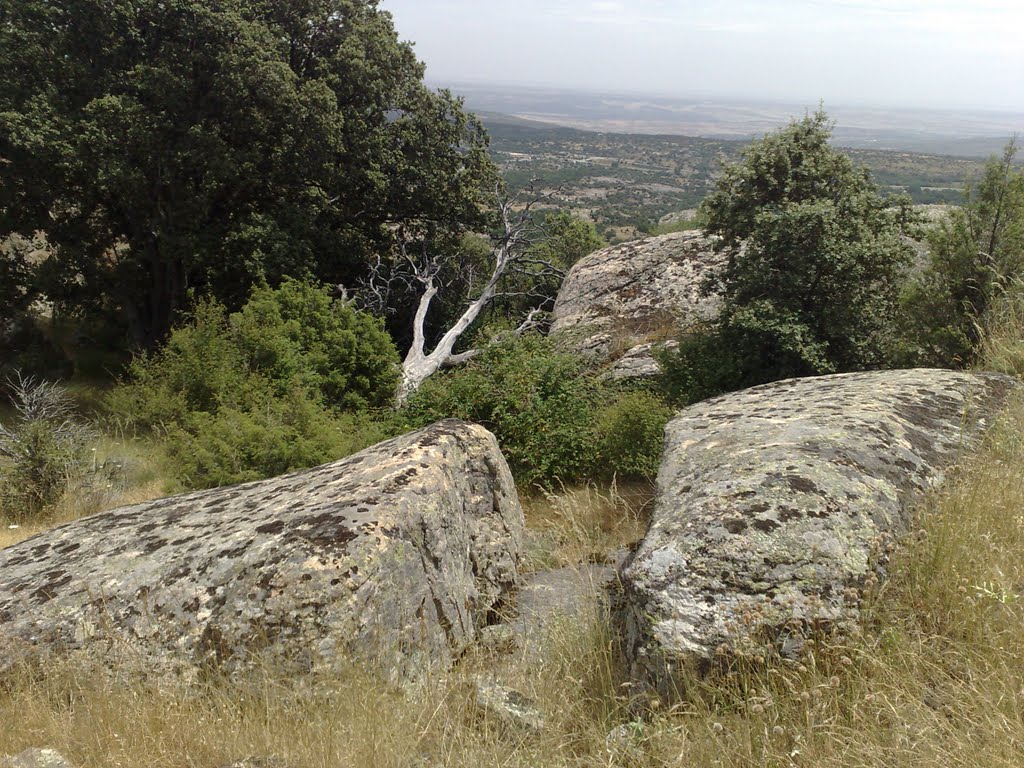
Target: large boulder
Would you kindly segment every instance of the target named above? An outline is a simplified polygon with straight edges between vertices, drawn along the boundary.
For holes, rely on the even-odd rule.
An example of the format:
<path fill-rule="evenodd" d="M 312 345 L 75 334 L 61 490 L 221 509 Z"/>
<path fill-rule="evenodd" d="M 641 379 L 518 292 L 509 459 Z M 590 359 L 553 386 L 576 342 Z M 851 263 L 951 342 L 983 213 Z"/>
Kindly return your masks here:
<path fill-rule="evenodd" d="M 15 658 L 18 650 L 125 649 L 148 665 L 183 670 L 212 666 L 234 673 L 256 660 L 298 664 L 300 669 L 343 663 L 352 658 L 375 661 L 393 679 L 417 677 L 433 666 L 446 666 L 475 640 L 477 632 L 517 583 L 523 519 L 513 480 L 493 435 L 481 427 L 452 419 L 377 445 L 341 461 L 270 480 L 188 494 L 126 507 L 70 523 L 0 551 L 0 660 Z"/>
<path fill-rule="evenodd" d="M 566 347 L 599 364 L 609 364 L 609 374 L 615 378 L 654 376 L 659 368 L 651 350 L 656 343 L 675 337 L 681 326 L 715 317 L 719 308 L 718 297 L 705 295 L 701 289 L 704 278 L 722 263 L 722 257 L 713 250 L 713 239 L 697 230 L 648 238 L 611 247 L 592 253 L 575 264 L 561 286 L 553 312 L 552 334 Z"/>
<path fill-rule="evenodd" d="M 679 682 L 678 671 L 700 669 L 719 652 L 795 652 L 800 646 L 801 630 L 814 623 L 842 628 L 855 620 L 860 587 L 879 564 L 880 544 L 908 529 L 915 501 L 942 482 L 948 468 L 972 444 L 1002 404 L 1016 381 L 1004 375 L 933 370 L 909 370 L 849 374 L 783 381 L 715 398 L 683 410 L 666 428 L 666 447 L 658 479 L 658 495 L 649 530 L 621 575 L 623 591 L 617 613 L 633 680 L 670 696 Z"/>

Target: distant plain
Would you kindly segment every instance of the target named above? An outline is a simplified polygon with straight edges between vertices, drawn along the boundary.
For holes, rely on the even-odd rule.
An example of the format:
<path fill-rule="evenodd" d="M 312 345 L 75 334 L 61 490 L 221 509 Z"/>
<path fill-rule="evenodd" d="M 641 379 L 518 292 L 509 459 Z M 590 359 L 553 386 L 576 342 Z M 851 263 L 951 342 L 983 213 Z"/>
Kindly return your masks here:
<path fill-rule="evenodd" d="M 436 86 L 447 87 L 465 98 L 467 107 L 479 113 L 498 113 L 534 122 L 601 132 L 640 134 L 670 134 L 719 139 L 748 140 L 784 125 L 789 119 L 817 109 L 819 104 L 788 102 L 590 92 L 550 88 L 456 82 L 434 82 Z M 830 103 L 826 98 L 823 106 L 836 121 L 835 140 L 838 145 L 853 148 L 926 153 L 983 158 L 1000 151 L 1011 135 L 1024 133 L 1024 112 L 908 108 Z"/>

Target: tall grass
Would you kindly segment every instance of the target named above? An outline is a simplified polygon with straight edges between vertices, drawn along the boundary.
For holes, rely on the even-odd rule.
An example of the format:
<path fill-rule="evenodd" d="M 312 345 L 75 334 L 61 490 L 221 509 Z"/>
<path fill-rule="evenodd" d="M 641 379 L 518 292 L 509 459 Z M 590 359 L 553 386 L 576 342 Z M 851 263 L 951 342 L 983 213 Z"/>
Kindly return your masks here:
<path fill-rule="evenodd" d="M 76 660 L 55 664 L 43 675 L 26 673 L 8 681 L 0 701 L 0 753 L 13 753 L 30 745 L 52 745 L 80 765 L 218 766 L 249 754 L 277 755 L 296 768 L 338 766 L 725 766 L 1020 766 L 1024 760 L 1024 507 L 1024 402 L 1017 400 L 994 429 L 987 443 L 943 495 L 928 499 L 921 507 L 918 527 L 892 554 L 889 579 L 867 597 L 862 630 L 849 638 L 817 637 L 802 659 L 772 668 L 736 667 L 696 682 L 683 702 L 638 710 L 624 687 L 608 625 L 600 613 L 553 629 L 543 660 L 489 657 L 482 651 L 464 659 L 456 670 L 412 691 L 397 692 L 357 670 L 335 678 L 296 682 L 266 670 L 264 675 L 233 683 L 223 681 L 187 688 L 145 678 L 117 675 L 101 665 Z M 549 720 L 541 734 L 530 735 L 489 720 L 472 706 L 472 676 L 496 667 L 511 685 L 534 699 Z M 609 495 L 590 489 L 553 497 L 533 511 L 535 522 L 570 516 L 565 542 L 577 541 L 575 554 L 587 551 L 589 523 L 605 516 Z"/>
<path fill-rule="evenodd" d="M 115 436 L 101 435 L 92 443 L 83 476 L 75 479 L 59 501 L 47 508 L 39 515 L 26 519 L 9 517 L 0 512 L 0 549 L 59 524 L 120 506 L 138 503 L 163 496 L 174 487 L 167 477 L 166 460 L 160 446 L 151 441 L 120 435 Z"/>

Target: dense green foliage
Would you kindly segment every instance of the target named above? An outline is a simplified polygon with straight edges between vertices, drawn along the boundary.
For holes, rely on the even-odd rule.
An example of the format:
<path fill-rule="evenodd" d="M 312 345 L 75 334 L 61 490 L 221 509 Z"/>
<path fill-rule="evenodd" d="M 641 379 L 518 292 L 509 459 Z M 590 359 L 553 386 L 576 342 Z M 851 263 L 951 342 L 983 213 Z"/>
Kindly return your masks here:
<path fill-rule="evenodd" d="M 364 270 L 367 257 L 390 244 L 397 232 L 444 249 L 468 226 L 482 221 L 481 194 L 493 175 L 482 128 L 449 93 L 428 91 L 410 44 L 399 42 L 388 13 L 378 10 L 376 0 L 318 0 L 293 4 L 258 0 L 77 0 L 56 4 L 38 0 L 1 0 L 0 15 L 0 233 L 45 231 L 54 251 L 40 275 L 42 289 L 60 309 L 120 318 L 137 344 L 156 345 L 188 302 L 188 289 L 215 296 L 231 309 L 241 305 L 253 283 L 309 274 L 324 282 L 352 284 Z"/>
<path fill-rule="evenodd" d="M 954 210 L 929 233 L 929 262 L 907 285 L 904 298 L 904 362 L 917 365 L 968 366 L 975 362 L 982 339 L 982 328 L 987 314 L 1000 294 L 1024 275 L 1024 171 L 1013 167 L 1017 146 L 1011 140 L 1002 157 L 990 160 L 977 184 L 968 187 L 963 207 Z"/>
<path fill-rule="evenodd" d="M 0 318 L 13 318 L 23 312 L 31 299 L 30 286 L 31 271 L 27 258 L 28 245 L 23 239 L 14 237 L 0 244 Z"/>
<path fill-rule="evenodd" d="M 131 383 L 111 394 L 107 407 L 116 418 L 146 429 L 163 431 L 167 435 L 180 479 L 189 486 L 202 487 L 259 478 L 337 458 L 381 439 L 387 430 L 371 420 L 366 411 L 390 403 L 397 380 L 397 352 L 378 320 L 331 298 L 323 291 L 289 279 L 280 288 L 258 287 L 241 311 L 229 315 L 221 305 L 210 300 L 199 304 L 191 322 L 174 329 L 165 347 L 152 356 L 139 356 L 130 367 Z"/>
<path fill-rule="evenodd" d="M 606 241 L 600 236 L 592 222 L 576 217 L 565 211 L 557 211 L 546 216 L 543 223 L 544 237 L 530 248 L 530 257 L 550 263 L 562 269 L 567 270 L 583 257 L 607 245 Z"/>
<path fill-rule="evenodd" d="M 757 141 L 742 152 L 742 162 L 725 165 L 716 189 L 700 207 L 708 232 L 721 237 L 718 247 L 728 255 L 725 265 L 704 288 L 721 294 L 724 307 L 711 331 L 716 340 L 708 343 L 715 357 L 710 371 L 699 358 L 675 362 L 696 372 L 700 389 L 724 391 L 792 376 L 803 376 L 880 367 L 887 362 L 893 334 L 901 276 L 912 255 L 903 237 L 913 223 L 908 200 L 883 199 L 865 169 L 855 167 L 848 157 L 830 146 L 831 125 L 821 111 Z M 703 346 L 699 341 L 687 341 L 676 358 Z"/>
<path fill-rule="evenodd" d="M 611 397 L 598 411 L 595 418 L 598 441 L 598 457 L 594 472 L 595 476 L 653 479 L 657 474 L 661 461 L 665 426 L 674 413 L 661 399 L 650 392 L 640 389 L 635 391 L 612 392 Z"/>
<path fill-rule="evenodd" d="M 85 449 L 92 433 L 76 419 L 71 399 L 61 386 L 16 375 L 6 382 L 14 408 L 14 416 L 7 425 L 0 424 L 0 513 L 13 520 L 23 520 L 36 515 L 63 495 L 71 481 L 83 473 L 85 465 Z"/>
<path fill-rule="evenodd" d="M 415 425 L 425 424 L 450 416 L 475 421 L 494 432 L 518 482 L 527 485 L 577 481 L 596 476 L 649 477 L 656 471 L 662 445 L 661 431 L 670 414 L 662 403 L 647 393 L 618 393 L 582 366 L 577 356 L 557 351 L 551 342 L 537 335 L 505 338 L 487 347 L 482 354 L 460 369 L 430 378 L 410 399 L 403 413 Z"/>

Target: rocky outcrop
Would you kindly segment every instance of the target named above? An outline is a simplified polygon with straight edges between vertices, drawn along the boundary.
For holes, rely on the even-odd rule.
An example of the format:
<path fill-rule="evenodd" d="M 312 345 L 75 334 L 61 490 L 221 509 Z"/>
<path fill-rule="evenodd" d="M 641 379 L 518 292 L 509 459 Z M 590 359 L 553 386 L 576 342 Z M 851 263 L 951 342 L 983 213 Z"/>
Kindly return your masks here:
<path fill-rule="evenodd" d="M 493 436 L 481 426 L 449 420 L 375 446 L 338 462 L 270 480 L 183 495 L 123 508 L 67 524 L 0 551 L 0 660 L 13 658 L 17 650 L 98 648 L 130 652 L 146 664 L 177 669 L 216 666 L 231 672 L 247 666 L 254 656 L 301 668 L 344 663 L 351 657 L 378 662 L 391 677 L 416 676 L 434 665 L 446 666 L 474 640 L 478 630 L 517 582 L 523 517 L 510 472 Z"/>
<path fill-rule="evenodd" d="M 974 442 L 1016 382 L 1004 375 L 932 370 L 911 370 L 848 374 L 779 382 L 716 398 L 685 409 L 666 427 L 666 447 L 658 479 L 658 496 L 649 531 L 621 575 L 623 594 L 616 613 L 633 679 L 671 696 L 680 667 L 702 666 L 718 651 L 780 650 L 784 655 L 800 649 L 800 630 L 815 621 L 841 627 L 855 618 L 860 586 L 878 566 L 879 543 L 908 529 L 914 502 L 928 489 L 942 483 L 947 468 Z"/>
<path fill-rule="evenodd" d="M 658 365 L 652 354 L 652 344 L 674 337 L 681 326 L 713 317 L 718 311 L 718 297 L 704 295 L 700 288 L 705 276 L 722 263 L 722 257 L 713 251 L 713 240 L 700 231 L 694 230 L 649 238 L 606 248 L 581 259 L 569 272 L 559 292 L 553 313 L 552 336 L 561 339 L 562 344 L 598 364 L 609 364 L 609 375 L 615 378 L 643 377 L 657 374 Z"/>

